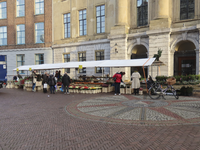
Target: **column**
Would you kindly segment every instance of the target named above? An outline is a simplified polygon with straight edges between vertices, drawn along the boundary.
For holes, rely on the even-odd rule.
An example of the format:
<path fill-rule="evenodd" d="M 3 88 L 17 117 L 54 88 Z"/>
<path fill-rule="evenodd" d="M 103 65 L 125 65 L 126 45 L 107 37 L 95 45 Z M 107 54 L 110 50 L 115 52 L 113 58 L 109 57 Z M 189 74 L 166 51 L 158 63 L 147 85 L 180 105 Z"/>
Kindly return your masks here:
<path fill-rule="evenodd" d="M 199 72 L 199 62 L 200 64 L 199 59 L 199 49 L 195 50 L 196 52 L 196 73 L 198 76 Z"/>

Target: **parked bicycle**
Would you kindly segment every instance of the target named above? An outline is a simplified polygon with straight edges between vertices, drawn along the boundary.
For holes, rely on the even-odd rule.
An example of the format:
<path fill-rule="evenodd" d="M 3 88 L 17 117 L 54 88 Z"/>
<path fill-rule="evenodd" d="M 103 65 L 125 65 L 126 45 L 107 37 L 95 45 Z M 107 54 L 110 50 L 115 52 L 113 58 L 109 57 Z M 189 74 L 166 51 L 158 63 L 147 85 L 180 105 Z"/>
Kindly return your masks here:
<path fill-rule="evenodd" d="M 154 82 L 150 76 L 150 78 L 148 82 L 148 95 L 149 95 L 151 99 L 157 99 L 161 97 L 162 95 L 163 99 L 165 99 L 164 96 L 165 95 L 167 95 L 174 96 L 177 100 L 179 97 L 176 91 L 172 85 L 176 83 L 176 79 L 172 77 L 173 78 L 169 78 L 165 81 L 167 82 L 167 87 L 164 89 L 162 89 L 162 87 L 159 82 Z"/>

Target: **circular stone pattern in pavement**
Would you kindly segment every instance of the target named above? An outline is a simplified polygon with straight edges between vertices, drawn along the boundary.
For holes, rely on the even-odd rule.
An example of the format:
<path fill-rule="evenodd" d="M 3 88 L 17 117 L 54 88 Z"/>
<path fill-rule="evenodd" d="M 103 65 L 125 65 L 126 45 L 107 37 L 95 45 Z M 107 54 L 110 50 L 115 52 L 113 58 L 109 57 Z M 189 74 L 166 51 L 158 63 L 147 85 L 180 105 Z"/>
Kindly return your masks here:
<path fill-rule="evenodd" d="M 93 120 L 110 123 L 123 124 L 127 124 L 147 126 L 169 126 L 173 125 L 196 124 L 200 124 L 200 100 L 196 98 L 182 97 L 178 100 L 174 99 L 166 100 L 151 100 L 143 99 L 139 97 L 136 98 L 132 96 L 124 96 L 115 96 L 101 97 L 87 100 L 77 101 L 72 103 L 66 107 L 66 112 L 73 116 L 89 120 Z"/>

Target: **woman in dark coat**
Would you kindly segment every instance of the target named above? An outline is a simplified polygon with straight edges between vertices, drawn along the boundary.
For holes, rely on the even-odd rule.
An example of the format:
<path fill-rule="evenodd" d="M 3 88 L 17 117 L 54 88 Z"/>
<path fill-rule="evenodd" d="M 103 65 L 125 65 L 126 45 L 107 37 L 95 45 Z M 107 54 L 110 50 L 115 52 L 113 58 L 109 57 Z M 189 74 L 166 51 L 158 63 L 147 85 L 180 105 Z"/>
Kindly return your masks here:
<path fill-rule="evenodd" d="M 66 94 L 66 85 L 67 87 L 67 94 L 69 94 L 69 85 L 71 81 L 70 82 L 70 77 L 68 76 L 66 72 L 65 72 L 64 76 L 62 78 L 62 82 L 64 89 L 64 94 Z"/>
<path fill-rule="evenodd" d="M 55 87 L 56 83 L 55 78 L 53 75 L 49 75 L 51 76 L 48 78 L 48 83 L 50 87 L 50 89 L 51 95 L 52 93 L 55 94 Z"/>

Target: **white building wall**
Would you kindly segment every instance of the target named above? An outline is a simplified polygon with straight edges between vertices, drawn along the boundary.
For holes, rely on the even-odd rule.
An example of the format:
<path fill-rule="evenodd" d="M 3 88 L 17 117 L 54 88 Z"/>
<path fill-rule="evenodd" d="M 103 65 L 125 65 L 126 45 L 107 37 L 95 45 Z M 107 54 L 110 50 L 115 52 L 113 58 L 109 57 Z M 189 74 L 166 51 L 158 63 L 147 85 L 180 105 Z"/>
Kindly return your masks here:
<path fill-rule="evenodd" d="M 2 50 L 0 51 L 0 55 L 6 55 L 7 57 L 7 74 L 8 80 L 12 80 L 13 76 L 17 74 L 15 70 L 14 72 L 13 69 L 17 68 L 17 61 L 16 56 L 19 54 L 24 54 L 25 56 L 25 64 L 23 65 L 35 65 L 35 54 L 44 54 L 44 63 L 47 64 L 51 64 L 52 62 L 52 49 L 50 48 L 36 48 L 32 49 L 16 49 Z M 24 75 L 23 73 L 22 76 L 26 76 L 27 74 L 26 70 Z"/>

